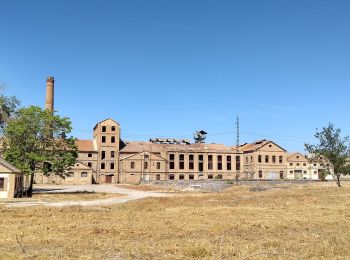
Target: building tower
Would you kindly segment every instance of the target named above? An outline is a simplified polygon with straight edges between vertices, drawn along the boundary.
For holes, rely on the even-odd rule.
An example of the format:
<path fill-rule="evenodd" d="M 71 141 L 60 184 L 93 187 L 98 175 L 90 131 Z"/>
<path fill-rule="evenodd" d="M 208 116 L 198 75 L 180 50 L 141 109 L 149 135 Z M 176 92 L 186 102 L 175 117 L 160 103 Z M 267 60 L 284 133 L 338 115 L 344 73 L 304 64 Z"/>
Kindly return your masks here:
<path fill-rule="evenodd" d="M 45 108 L 50 111 L 53 112 L 54 110 L 54 77 L 50 76 L 49 76 L 46 81 L 46 95 Z"/>

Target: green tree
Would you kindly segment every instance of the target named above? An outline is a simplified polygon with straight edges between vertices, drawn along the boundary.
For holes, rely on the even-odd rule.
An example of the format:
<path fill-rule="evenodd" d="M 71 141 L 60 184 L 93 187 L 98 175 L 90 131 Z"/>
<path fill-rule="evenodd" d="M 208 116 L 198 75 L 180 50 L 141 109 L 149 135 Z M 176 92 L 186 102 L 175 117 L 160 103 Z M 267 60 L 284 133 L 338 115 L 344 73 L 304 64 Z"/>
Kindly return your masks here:
<path fill-rule="evenodd" d="M 331 175 L 335 181 L 338 186 L 341 187 L 340 181 L 341 175 L 345 175 L 350 174 L 350 170 L 349 159 L 350 154 L 349 137 L 341 137 L 341 130 L 335 128 L 333 124 L 330 123 L 328 126 L 323 128 L 321 132 L 316 132 L 315 136 L 318 140 L 319 143 L 315 145 L 305 144 L 305 149 L 311 154 L 313 162 L 323 163 L 327 168 L 323 171 L 327 175 Z"/>
<path fill-rule="evenodd" d="M 5 88 L 3 84 L 0 84 L 0 130 L 3 130 L 4 126 L 15 113 L 20 103 L 16 97 L 10 97 L 6 96 L 3 94 L 2 93 L 4 89 Z"/>
<path fill-rule="evenodd" d="M 43 110 L 39 107 L 33 106 L 29 107 L 19 109 L 16 117 L 10 120 L 5 127 L 4 131 L 3 148 L 3 155 L 5 159 L 13 164 L 25 173 L 30 176 L 30 180 L 27 194 L 31 197 L 35 173 L 40 171 L 46 174 L 50 173 L 64 176 L 67 168 L 75 163 L 77 155 L 77 148 L 75 144 L 75 138 L 71 137 L 67 138 L 66 135 L 72 131 L 70 119 L 58 116 L 47 110 Z"/>

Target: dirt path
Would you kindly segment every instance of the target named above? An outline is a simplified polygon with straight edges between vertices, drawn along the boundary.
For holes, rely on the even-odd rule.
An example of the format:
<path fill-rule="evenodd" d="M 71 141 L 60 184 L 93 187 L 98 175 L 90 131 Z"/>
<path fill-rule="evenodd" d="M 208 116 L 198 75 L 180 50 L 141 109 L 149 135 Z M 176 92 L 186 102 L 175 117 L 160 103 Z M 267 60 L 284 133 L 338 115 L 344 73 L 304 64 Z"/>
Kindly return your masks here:
<path fill-rule="evenodd" d="M 81 192 L 112 193 L 123 194 L 127 196 L 111 198 L 94 200 L 84 201 L 85 200 L 77 201 L 64 201 L 56 202 L 34 201 L 18 201 L 6 202 L 5 205 L 9 207 L 19 207 L 38 206 L 42 205 L 43 206 L 59 207 L 70 206 L 98 206 L 115 204 L 120 203 L 124 203 L 133 200 L 141 199 L 151 197 L 163 197 L 170 196 L 170 194 L 148 191 L 143 191 L 135 190 L 124 188 L 117 187 L 113 185 L 64 185 L 66 186 L 48 185 L 42 186 L 36 185 L 34 189 L 34 193 L 68 193 Z"/>

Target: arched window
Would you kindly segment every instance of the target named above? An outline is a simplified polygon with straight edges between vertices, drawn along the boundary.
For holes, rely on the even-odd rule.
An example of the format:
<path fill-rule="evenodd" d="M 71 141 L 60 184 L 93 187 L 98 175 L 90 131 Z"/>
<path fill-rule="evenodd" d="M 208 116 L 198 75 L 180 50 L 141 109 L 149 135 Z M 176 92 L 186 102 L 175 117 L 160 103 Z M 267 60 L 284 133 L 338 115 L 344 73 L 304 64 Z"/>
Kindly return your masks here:
<path fill-rule="evenodd" d="M 180 174 L 179 176 L 179 180 L 184 180 L 185 178 L 183 174 Z"/>
<path fill-rule="evenodd" d="M 208 179 L 213 179 L 213 175 L 211 174 L 209 174 L 208 177 Z"/>
<path fill-rule="evenodd" d="M 194 175 L 192 174 L 190 174 L 189 177 L 190 180 L 194 180 Z"/>
<path fill-rule="evenodd" d="M 169 176 L 169 180 L 174 180 L 175 179 L 175 175 L 174 174 L 170 174 Z"/>

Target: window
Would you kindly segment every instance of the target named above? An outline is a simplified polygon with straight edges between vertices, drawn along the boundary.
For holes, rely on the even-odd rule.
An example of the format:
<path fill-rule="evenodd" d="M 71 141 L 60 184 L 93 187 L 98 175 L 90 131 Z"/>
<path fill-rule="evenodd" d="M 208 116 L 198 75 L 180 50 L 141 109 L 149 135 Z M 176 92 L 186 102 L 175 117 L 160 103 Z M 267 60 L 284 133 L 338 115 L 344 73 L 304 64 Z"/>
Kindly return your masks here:
<path fill-rule="evenodd" d="M 292 175 L 294 171 L 290 171 L 290 172 Z"/>
<path fill-rule="evenodd" d="M 114 163 L 110 163 L 110 169 L 113 170 L 114 170 Z"/>
<path fill-rule="evenodd" d="M 199 155 L 198 158 L 198 171 L 202 172 L 204 167 L 203 168 L 204 162 L 204 156 L 203 155 Z"/>
<path fill-rule="evenodd" d="M 290 166 L 293 166 L 293 163 L 290 163 Z"/>
<path fill-rule="evenodd" d="M 190 154 L 189 157 L 189 169 L 192 170 L 194 169 L 194 155 Z"/>
<path fill-rule="evenodd" d="M 5 188 L 5 178 L 0 178 L 0 190 L 4 190 Z"/>
<path fill-rule="evenodd" d="M 111 131 L 115 131 L 115 126 L 111 126 Z"/>
<path fill-rule="evenodd" d="M 224 177 L 220 174 L 216 176 L 216 179 L 222 179 Z"/>
<path fill-rule="evenodd" d="M 111 136 L 111 143 L 115 143 L 115 136 Z"/>
<path fill-rule="evenodd" d="M 169 154 L 169 168 L 171 169 L 175 169 L 175 154 Z"/>
<path fill-rule="evenodd" d="M 169 176 L 169 180 L 174 180 L 175 179 L 175 175 L 174 174 L 170 174 Z"/>
<path fill-rule="evenodd" d="M 259 178 L 262 178 L 263 176 L 262 170 L 259 170 Z"/>
<path fill-rule="evenodd" d="M 262 161 L 262 156 L 260 154 L 258 157 L 258 162 L 261 163 Z"/>
<path fill-rule="evenodd" d="M 211 174 L 209 174 L 208 177 L 208 179 L 213 179 L 213 175 Z"/>
<path fill-rule="evenodd" d="M 115 158 L 115 151 L 111 151 L 111 158 Z"/>
<path fill-rule="evenodd" d="M 300 164 L 298 163 L 295 165 L 300 166 Z"/>
<path fill-rule="evenodd" d="M 245 158 L 246 164 L 248 164 L 248 157 Z"/>
<path fill-rule="evenodd" d="M 192 174 L 189 175 L 189 180 L 194 180 L 194 175 Z"/>
<path fill-rule="evenodd" d="M 222 155 L 218 155 L 217 158 L 218 162 L 217 160 L 217 168 L 218 170 L 222 170 Z"/>
<path fill-rule="evenodd" d="M 101 169 L 105 169 L 105 163 L 101 163 Z"/>
<path fill-rule="evenodd" d="M 306 166 L 306 163 L 303 163 L 303 166 Z"/>
<path fill-rule="evenodd" d="M 144 169 L 148 169 L 148 162 L 144 162 Z"/>
<path fill-rule="evenodd" d="M 265 163 L 269 163 L 269 156 L 267 154 L 265 157 Z"/>
<path fill-rule="evenodd" d="M 147 160 L 149 159 L 149 155 L 148 154 L 144 154 L 144 159 Z"/>
<path fill-rule="evenodd" d="M 282 164 L 283 162 L 283 156 L 279 156 L 279 163 Z"/>
<path fill-rule="evenodd" d="M 74 177 L 74 172 L 68 172 L 67 175 L 67 177 L 71 177 L 69 178 Z"/>
<path fill-rule="evenodd" d="M 179 180 L 184 180 L 185 179 L 183 174 L 180 174 L 179 176 Z"/>
<path fill-rule="evenodd" d="M 184 163 L 185 165 L 184 158 L 184 154 L 180 154 L 179 157 L 179 169 L 184 169 Z"/>
<path fill-rule="evenodd" d="M 105 151 L 101 151 L 101 158 L 102 160 L 105 159 Z"/>
<path fill-rule="evenodd" d="M 102 143 L 105 143 L 106 141 L 106 136 L 102 136 Z"/>
<path fill-rule="evenodd" d="M 159 169 L 160 169 L 161 165 L 160 162 L 157 162 L 156 164 L 156 168 Z"/>
<path fill-rule="evenodd" d="M 212 155 L 208 155 L 208 170 L 213 170 L 213 156 Z"/>
<path fill-rule="evenodd" d="M 88 167 L 92 167 L 92 163 L 90 162 L 88 162 Z"/>
<path fill-rule="evenodd" d="M 88 157 L 92 157 L 92 153 L 88 153 Z"/>
<path fill-rule="evenodd" d="M 276 163 L 276 156 L 272 156 L 272 163 Z"/>
<path fill-rule="evenodd" d="M 102 126 L 102 132 L 106 132 L 106 126 Z"/>
<path fill-rule="evenodd" d="M 159 182 L 160 178 L 160 174 L 157 174 L 156 176 L 156 180 L 158 180 Z"/>
<path fill-rule="evenodd" d="M 253 163 L 253 156 L 250 157 L 251 161 L 250 159 L 251 163 Z"/>
<path fill-rule="evenodd" d="M 307 171 L 302 172 L 305 174 L 307 174 Z"/>
<path fill-rule="evenodd" d="M 240 171 L 241 167 L 240 169 L 240 156 L 236 156 L 236 171 Z"/>
<path fill-rule="evenodd" d="M 130 168 L 133 169 L 135 168 L 135 162 L 131 162 L 130 164 Z"/>
<path fill-rule="evenodd" d="M 81 177 L 83 178 L 88 177 L 88 173 L 86 172 L 81 172 Z"/>
<path fill-rule="evenodd" d="M 227 165 L 227 169 L 229 172 L 232 168 L 231 160 L 231 156 L 227 156 L 226 160 L 227 158 L 227 164 L 226 167 Z"/>

